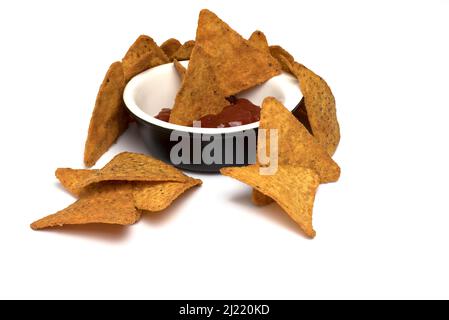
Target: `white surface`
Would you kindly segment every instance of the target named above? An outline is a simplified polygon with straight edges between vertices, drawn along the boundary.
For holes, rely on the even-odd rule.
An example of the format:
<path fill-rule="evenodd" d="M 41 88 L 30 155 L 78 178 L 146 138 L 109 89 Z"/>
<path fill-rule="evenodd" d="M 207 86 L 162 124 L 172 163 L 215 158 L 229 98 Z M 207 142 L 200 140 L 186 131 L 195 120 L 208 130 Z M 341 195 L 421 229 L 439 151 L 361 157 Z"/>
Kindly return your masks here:
<path fill-rule="evenodd" d="M 241 2 L 237 5 L 223 1 L 136 2 L 128 1 L 93 2 L 29 1 L 0 2 L 2 124 L 1 129 L 2 157 L 0 248 L 0 298 L 449 298 L 449 267 L 448 140 L 449 104 L 448 100 L 449 46 L 447 39 L 449 8 L 447 1 L 275 1 Z M 343 170 L 339 183 L 321 186 L 316 198 L 314 220 L 317 237 L 313 240 L 305 239 L 294 224 L 274 205 L 261 209 L 251 206 L 250 188 L 229 178 L 210 175 L 201 176 L 205 185 L 189 193 L 162 215 L 144 217 L 137 225 L 126 228 L 94 230 L 90 228 L 36 232 L 27 227 L 32 221 L 66 206 L 74 200 L 59 187 L 53 174 L 57 167 L 81 167 L 84 143 L 90 115 L 98 87 L 109 64 L 120 57 L 139 34 L 148 33 L 159 43 L 172 36 L 185 41 L 194 37 L 198 10 L 206 4 L 246 37 L 256 28 L 263 30 L 271 43 L 283 45 L 299 60 L 324 77 L 332 87 L 337 100 L 342 139 L 335 157 Z M 145 151 L 131 129 L 99 162 L 100 167 L 120 151 Z"/>
<path fill-rule="evenodd" d="M 181 84 L 180 77 L 172 62 L 145 71 L 133 78 L 127 85 L 124 91 L 124 101 L 128 108 L 132 113 L 140 118 L 156 125 L 174 130 L 204 134 L 231 133 L 257 128 L 260 122 L 257 122 L 237 127 L 223 128 L 200 128 L 181 126 L 173 124 L 154 118 L 163 108 L 171 108 L 174 104 L 176 96 Z M 265 97 L 275 97 L 286 106 L 289 110 L 293 110 L 297 106 L 301 100 L 302 94 L 299 88 L 297 79 L 293 76 L 283 71 L 282 73 L 255 87 L 247 90 L 237 95 L 237 97 L 249 99 L 254 104 L 261 106 Z M 188 60 L 179 62 L 186 68 L 188 65 Z"/>

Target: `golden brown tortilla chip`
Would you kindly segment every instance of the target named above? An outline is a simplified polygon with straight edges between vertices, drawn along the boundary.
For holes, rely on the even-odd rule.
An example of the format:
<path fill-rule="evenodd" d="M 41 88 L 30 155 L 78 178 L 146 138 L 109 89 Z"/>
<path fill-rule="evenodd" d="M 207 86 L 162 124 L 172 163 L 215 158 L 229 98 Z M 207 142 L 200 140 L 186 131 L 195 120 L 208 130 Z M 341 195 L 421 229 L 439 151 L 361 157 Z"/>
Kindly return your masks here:
<path fill-rule="evenodd" d="M 253 32 L 248 40 L 251 44 L 261 50 L 269 53 L 270 51 L 267 39 L 263 32 L 257 30 Z"/>
<path fill-rule="evenodd" d="M 279 165 L 277 172 L 273 175 L 259 175 L 260 166 L 256 165 L 243 167 L 233 167 L 223 168 L 219 171 L 224 175 L 232 177 L 255 188 L 262 193 L 276 201 L 281 208 L 297 223 L 307 236 L 312 238 L 316 235 L 312 225 L 312 217 L 314 200 L 316 191 L 320 183 L 319 177 L 313 170 L 293 165 Z"/>
<path fill-rule="evenodd" d="M 178 49 L 172 56 L 171 59 L 173 60 L 175 59 L 179 61 L 188 60 L 190 59 L 191 55 L 192 52 L 195 45 L 195 41 L 194 40 L 190 40 L 186 42 L 181 46 Z"/>
<path fill-rule="evenodd" d="M 210 58 L 199 45 L 194 47 L 184 80 L 180 89 L 176 97 L 169 121 L 171 123 L 182 125 L 191 126 L 194 120 L 197 120 L 206 115 L 219 113 L 223 108 L 229 104 L 224 93 L 218 85 L 215 73 L 210 64 Z"/>
<path fill-rule="evenodd" d="M 103 168 L 99 170 L 72 169 L 68 168 L 60 168 L 56 170 L 56 176 L 60 181 L 64 188 L 76 196 L 79 196 L 84 189 L 90 185 L 95 183 L 107 181 L 154 181 L 159 182 L 164 181 L 169 181 L 190 182 L 191 178 L 187 176 L 177 169 L 156 159 L 152 158 L 148 156 L 134 153 L 125 152 L 118 155 L 113 159 Z"/>
<path fill-rule="evenodd" d="M 149 177 L 158 175 L 163 176 L 160 180 L 163 181 L 187 181 L 188 177 L 183 172 L 171 165 L 165 163 L 148 155 L 128 152 L 122 152 L 116 156 L 98 172 L 103 176 L 109 175 L 114 177 L 114 180 L 121 179 L 132 181 L 156 181 L 152 179 L 148 180 Z M 132 177 L 132 179 L 127 179 L 128 177 Z"/>
<path fill-rule="evenodd" d="M 202 10 L 200 13 L 196 37 L 196 46 L 201 46 L 207 54 L 211 57 L 210 62 L 219 83 L 226 96 L 230 96 L 260 84 L 279 74 L 281 70 L 279 63 L 268 52 L 258 49 L 236 32 L 209 10 Z"/>
<path fill-rule="evenodd" d="M 313 133 L 312 132 L 305 108 L 304 99 L 302 99 L 299 104 L 298 106 L 299 107 L 295 109 L 294 115 L 304 126 L 309 132 L 311 134 Z M 260 206 L 265 206 L 273 202 L 273 200 L 255 189 L 253 189 L 252 196 L 252 201 L 255 205 Z"/>
<path fill-rule="evenodd" d="M 88 177 L 85 180 L 74 182 L 71 188 L 75 190 L 80 190 L 91 184 L 106 181 L 173 181 L 184 182 L 189 180 L 189 177 L 176 168 L 161 161 L 146 155 L 127 152 L 123 152 L 114 157 L 111 161 L 93 175 Z"/>
<path fill-rule="evenodd" d="M 304 97 L 304 103 L 311 129 L 315 138 L 325 148 L 329 155 L 333 155 L 337 149 L 340 139 L 340 131 L 336 113 L 336 106 L 334 97 L 331 90 L 325 80 L 301 64 L 294 62 L 292 63 L 284 57 L 284 62 L 289 68 L 291 73 L 295 75 L 298 79 L 301 91 Z"/>
<path fill-rule="evenodd" d="M 202 183 L 202 180 L 190 178 L 187 182 L 139 182 L 135 183 L 134 192 L 134 201 L 135 207 L 141 210 L 153 212 L 161 211 L 165 209 L 176 199 L 187 190 Z"/>
<path fill-rule="evenodd" d="M 91 179 L 97 174 L 98 170 L 79 169 L 63 168 L 58 168 L 55 173 L 56 176 L 61 183 L 65 189 L 75 196 L 79 196 L 82 190 L 77 187 L 82 184 L 83 184 L 84 180 Z"/>
<path fill-rule="evenodd" d="M 121 62 L 115 62 L 110 67 L 107 73 L 98 93 L 95 105 L 90 122 L 87 139 L 85 144 L 84 159 L 85 165 L 89 167 L 93 166 L 97 161 L 109 148 L 126 129 L 128 127 L 129 119 L 122 97 L 125 83 L 123 68 Z"/>
<path fill-rule="evenodd" d="M 181 80 L 184 80 L 186 72 L 187 72 L 186 68 L 177 60 L 173 60 L 173 63 L 175 68 L 178 73 L 179 77 L 180 75 Z"/>
<path fill-rule="evenodd" d="M 278 101 L 274 98 L 269 97 L 263 101 L 259 128 L 264 129 L 278 129 L 278 160 L 279 164 L 292 164 L 315 170 L 318 174 L 322 183 L 333 182 L 337 181 L 340 175 L 340 167 L 334 162 L 326 151 L 297 119 Z M 267 154 L 266 150 L 269 150 L 270 135 L 267 134 L 268 146 L 260 144 L 257 147 Z"/>
<path fill-rule="evenodd" d="M 159 65 L 164 64 L 169 62 L 169 59 L 164 52 L 154 41 L 151 37 L 144 35 L 138 36 L 138 38 L 129 49 L 122 61 L 125 77 L 125 81 L 128 82 L 131 78 L 140 73 L 146 70 Z"/>
<path fill-rule="evenodd" d="M 287 59 L 290 63 L 294 63 L 294 59 L 292 55 L 279 45 L 274 45 L 269 47 L 270 52 L 273 57 L 277 59 L 277 61 L 281 64 L 283 72 L 289 72 L 290 74 L 290 69 L 288 65 L 283 61 L 283 58 Z"/>
<path fill-rule="evenodd" d="M 109 183 L 97 184 L 90 187 L 83 192 L 80 199 L 68 207 L 54 214 L 50 215 L 31 224 L 31 228 L 35 230 L 51 227 L 67 225 L 97 223 L 110 224 L 127 225 L 132 224 L 139 220 L 141 212 L 134 207 L 133 196 L 133 188 L 132 184 L 124 183 Z"/>
<path fill-rule="evenodd" d="M 169 38 L 171 39 L 166 40 L 160 47 L 164 52 L 171 62 L 173 60 L 172 57 L 177 50 L 181 47 L 181 43 L 178 40 L 174 38 Z"/>

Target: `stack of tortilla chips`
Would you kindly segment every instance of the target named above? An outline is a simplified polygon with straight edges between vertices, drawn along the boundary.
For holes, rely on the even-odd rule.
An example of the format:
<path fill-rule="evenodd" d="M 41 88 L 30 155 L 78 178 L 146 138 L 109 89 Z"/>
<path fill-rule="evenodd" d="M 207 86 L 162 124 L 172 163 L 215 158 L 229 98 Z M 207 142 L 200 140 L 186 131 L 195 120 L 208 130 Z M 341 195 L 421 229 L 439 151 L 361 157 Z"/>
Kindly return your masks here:
<path fill-rule="evenodd" d="M 142 212 L 159 212 L 167 208 L 173 201 L 190 188 L 202 184 L 201 180 L 191 178 L 172 166 L 145 155 L 125 152 L 114 157 L 103 169 L 95 170 L 60 168 L 56 170 L 56 176 L 64 187 L 68 191 L 79 199 L 68 207 L 56 213 L 43 218 L 31 224 L 32 229 L 41 229 L 51 227 L 67 225 L 97 223 L 127 225 L 132 224 L 138 221 Z"/>

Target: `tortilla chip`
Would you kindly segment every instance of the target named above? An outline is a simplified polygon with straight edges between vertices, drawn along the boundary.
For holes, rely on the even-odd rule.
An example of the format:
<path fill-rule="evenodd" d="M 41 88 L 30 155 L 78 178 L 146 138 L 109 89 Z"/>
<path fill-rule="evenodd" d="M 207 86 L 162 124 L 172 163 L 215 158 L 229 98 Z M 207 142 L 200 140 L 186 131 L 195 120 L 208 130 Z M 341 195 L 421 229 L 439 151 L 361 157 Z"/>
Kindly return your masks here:
<path fill-rule="evenodd" d="M 97 184 L 86 189 L 82 194 L 80 199 L 68 207 L 54 214 L 50 215 L 31 224 L 31 228 L 35 230 L 51 227 L 67 225 L 96 223 L 125 225 L 129 225 L 134 223 L 140 219 L 140 211 L 134 207 L 133 198 L 133 185 L 125 183 L 107 183 L 105 184 Z"/>
<path fill-rule="evenodd" d="M 146 70 L 159 65 L 164 64 L 169 62 L 169 59 L 164 52 L 154 41 L 151 37 L 144 35 L 140 35 L 138 38 L 129 49 L 122 61 L 125 77 L 126 82 L 136 75 Z"/>
<path fill-rule="evenodd" d="M 202 183 L 202 180 L 190 178 L 187 182 L 143 182 L 135 183 L 134 192 L 134 203 L 135 207 L 141 210 L 153 212 L 161 211 L 167 208 L 176 199 L 187 190 Z"/>
<path fill-rule="evenodd" d="M 319 176 L 322 183 L 333 182 L 337 181 L 340 175 L 340 167 L 334 162 L 326 151 L 297 119 L 279 102 L 275 98 L 269 97 L 263 101 L 259 128 L 266 129 L 278 129 L 278 160 L 279 164 L 292 164 L 315 170 Z M 258 148 L 263 152 L 269 149 L 270 136 L 267 134 L 267 146 L 258 144 Z"/>
<path fill-rule="evenodd" d="M 186 42 L 181 46 L 178 49 L 171 57 L 172 60 L 177 59 L 175 60 L 181 61 L 185 60 L 189 60 L 191 56 L 191 54 L 195 45 L 195 41 L 193 40 L 191 40 Z"/>
<path fill-rule="evenodd" d="M 219 171 L 224 175 L 232 177 L 255 188 L 262 193 L 276 201 L 281 208 L 297 223 L 307 236 L 313 238 L 316 234 L 312 225 L 312 217 L 314 200 L 316 191 L 320 183 L 319 177 L 313 170 L 293 165 L 279 165 L 277 172 L 273 175 L 259 175 L 260 166 L 256 165 L 243 167 L 233 167 L 223 168 Z"/>
<path fill-rule="evenodd" d="M 184 80 L 186 72 L 187 72 L 186 68 L 177 60 L 173 60 L 173 63 L 175 68 L 178 73 L 179 77 L 180 75 L 181 80 Z"/>
<path fill-rule="evenodd" d="M 281 58 L 289 68 L 291 73 L 295 75 L 298 79 L 301 91 L 304 97 L 305 108 L 312 132 L 317 141 L 325 148 L 329 155 L 333 155 L 337 149 L 340 139 L 340 131 L 336 113 L 336 105 L 334 97 L 331 90 L 325 80 L 304 66 L 296 62 L 291 63 L 284 58 Z"/>
<path fill-rule="evenodd" d="M 311 134 L 313 133 L 312 132 L 305 108 L 304 99 L 301 99 L 301 100 L 298 106 L 293 113 L 296 118 L 300 121 L 309 132 Z M 252 201 L 255 205 L 260 206 L 265 206 L 273 202 L 273 200 L 255 189 L 253 189 L 252 196 Z"/>
<path fill-rule="evenodd" d="M 196 37 L 196 46 L 201 46 L 204 50 L 211 58 L 210 62 L 213 70 L 214 70 L 220 87 L 224 92 L 225 96 L 230 96 L 260 84 L 279 74 L 281 70 L 279 63 L 269 53 L 259 49 L 245 39 L 209 10 L 202 10 L 200 13 Z"/>
<path fill-rule="evenodd" d="M 169 122 L 181 125 L 191 126 L 194 120 L 197 120 L 206 115 L 219 113 L 223 108 L 229 104 L 224 93 L 218 85 L 214 71 L 210 65 L 210 58 L 200 46 L 195 46 L 187 70 L 184 80 L 175 100 L 175 103 L 171 112 Z"/>
<path fill-rule="evenodd" d="M 294 59 L 292 55 L 283 48 L 282 47 L 277 45 L 274 45 L 269 47 L 270 52 L 273 57 L 277 59 L 281 66 L 283 71 L 285 72 L 289 72 L 290 74 L 290 69 L 288 65 L 284 62 L 283 58 L 287 59 L 288 62 L 293 63 Z"/>
<path fill-rule="evenodd" d="M 189 179 L 184 173 L 173 166 L 165 163 L 150 156 L 142 154 L 127 152 L 122 152 L 116 156 L 98 172 L 103 178 L 110 176 L 115 180 L 142 181 L 186 181 Z M 154 180 L 157 176 L 159 174 L 159 180 Z"/>
<path fill-rule="evenodd" d="M 173 181 L 184 182 L 189 180 L 189 177 L 174 167 L 152 157 L 141 154 L 127 152 L 123 152 L 114 157 L 109 163 L 92 175 L 81 181 L 74 182 L 71 188 L 75 190 L 80 190 L 91 184 L 106 181 Z"/>
<path fill-rule="evenodd" d="M 65 168 L 58 168 L 55 173 L 56 177 L 61 183 L 65 189 L 75 196 L 79 196 L 83 188 L 77 187 L 82 184 L 85 180 L 93 178 L 97 174 L 98 170 L 77 169 Z"/>
<path fill-rule="evenodd" d="M 93 166 L 97 161 L 109 148 L 126 129 L 128 127 L 129 119 L 122 97 L 125 83 L 123 68 L 121 62 L 115 62 L 110 67 L 107 73 L 98 93 L 94 109 L 91 118 L 84 153 L 84 162 L 87 167 Z"/>
<path fill-rule="evenodd" d="M 160 47 L 164 52 L 171 62 L 173 60 L 172 57 L 177 50 L 181 47 L 181 43 L 178 40 L 174 38 L 169 38 L 171 39 L 166 40 Z"/>
<path fill-rule="evenodd" d="M 269 53 L 270 51 L 267 39 L 263 32 L 257 30 L 253 32 L 248 40 L 253 46 L 261 50 Z"/>
<path fill-rule="evenodd" d="M 252 203 L 258 206 L 265 206 L 273 202 L 273 201 L 274 200 L 255 189 L 253 189 L 252 192 Z"/>

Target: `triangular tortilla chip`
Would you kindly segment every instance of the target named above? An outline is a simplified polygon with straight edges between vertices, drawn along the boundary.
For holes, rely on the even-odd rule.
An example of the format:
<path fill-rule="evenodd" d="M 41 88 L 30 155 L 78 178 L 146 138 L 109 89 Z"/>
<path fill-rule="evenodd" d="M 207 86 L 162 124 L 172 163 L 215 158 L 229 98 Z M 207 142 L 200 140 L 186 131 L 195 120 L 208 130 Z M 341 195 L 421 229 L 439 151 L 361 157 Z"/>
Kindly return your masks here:
<path fill-rule="evenodd" d="M 304 102 L 307 115 L 313 135 L 322 146 L 327 150 L 328 154 L 332 156 L 335 152 L 338 146 L 340 139 L 340 131 L 336 113 L 336 105 L 334 97 L 331 90 L 325 80 L 301 64 L 295 62 L 291 62 L 282 56 L 283 64 L 287 65 L 291 73 L 297 77 L 299 82 L 300 88 L 304 97 Z"/>
<path fill-rule="evenodd" d="M 229 104 L 224 93 L 218 85 L 214 71 L 210 64 L 210 58 L 200 46 L 196 45 L 192 53 L 192 57 L 190 60 L 184 80 L 175 100 L 175 103 L 171 112 L 169 122 L 181 125 L 191 126 L 194 120 L 197 120 L 206 115 L 219 113 L 223 108 Z"/>
<path fill-rule="evenodd" d="M 172 61 L 173 60 L 175 59 L 179 61 L 188 60 L 191 58 L 191 54 L 195 45 L 195 41 L 194 40 L 190 40 L 186 42 L 181 46 L 178 49 L 171 57 Z"/>
<path fill-rule="evenodd" d="M 129 49 L 122 61 L 125 77 L 126 82 L 136 75 L 146 70 L 159 65 L 164 64 L 169 62 L 169 59 L 164 52 L 154 41 L 151 37 L 144 35 L 140 35 L 138 38 Z"/>
<path fill-rule="evenodd" d="M 258 206 L 265 206 L 273 202 L 273 200 L 261 193 L 255 189 L 253 189 L 252 196 L 251 198 L 254 204 Z M 300 103 L 300 109 L 297 110 L 297 113 L 300 112 L 298 113 L 304 112 L 304 114 L 299 114 L 295 114 L 295 118 L 301 122 L 305 127 L 310 134 L 311 131 L 309 121 L 307 117 L 307 114 L 305 110 L 301 109 L 304 108 L 304 98 Z M 280 159 L 279 162 L 284 162 L 285 159 Z M 335 170 L 337 169 L 333 169 L 331 170 Z M 336 170 L 335 173 L 333 174 L 336 174 Z"/>
<path fill-rule="evenodd" d="M 174 167 L 152 157 L 140 154 L 127 152 L 123 152 L 116 156 L 107 164 L 103 168 L 88 176 L 86 175 L 84 180 L 77 180 L 73 181 L 70 188 L 74 190 L 75 194 L 87 186 L 96 183 L 104 181 L 172 181 L 185 182 L 189 180 L 190 178 Z"/>
<path fill-rule="evenodd" d="M 257 30 L 253 32 L 248 40 L 251 44 L 261 50 L 269 53 L 270 51 L 267 39 L 263 32 Z"/>
<path fill-rule="evenodd" d="M 334 162 L 326 151 L 297 119 L 293 116 L 291 112 L 287 109 L 278 101 L 274 98 L 269 97 L 263 101 L 259 128 L 264 129 L 278 129 L 278 160 L 279 164 L 292 164 L 315 170 L 319 176 L 321 183 L 333 182 L 337 181 L 340 175 L 340 167 Z M 267 133 L 267 145 L 257 144 L 262 153 L 269 149 L 270 135 Z"/>
<path fill-rule="evenodd" d="M 134 192 L 134 201 L 135 207 L 141 210 L 153 212 L 161 211 L 167 208 L 176 199 L 187 190 L 202 183 L 202 180 L 190 178 L 187 182 L 139 182 L 135 183 Z"/>
<path fill-rule="evenodd" d="M 279 74 L 281 70 L 279 63 L 269 53 L 259 49 L 245 39 L 209 10 L 202 10 L 200 13 L 196 37 L 196 45 L 201 46 L 208 55 L 211 56 L 211 65 L 216 74 L 217 81 L 227 97 L 260 84 Z"/>
<path fill-rule="evenodd" d="M 188 177 L 181 171 L 173 166 L 147 155 L 137 153 L 123 152 L 114 157 L 111 161 L 98 171 L 98 173 L 103 179 L 112 180 L 144 181 L 187 181 Z"/>
<path fill-rule="evenodd" d="M 127 225 L 132 224 L 139 220 L 141 212 L 134 207 L 133 196 L 133 188 L 132 184 L 124 183 L 110 183 L 97 184 L 86 189 L 82 194 L 80 199 L 68 207 L 54 214 L 50 215 L 31 224 L 31 228 L 35 230 L 51 227 L 67 225 L 97 223 Z"/>
<path fill-rule="evenodd" d="M 181 43 L 176 39 L 175 38 L 171 38 L 162 43 L 160 47 L 164 52 L 169 59 L 171 61 L 172 61 L 172 57 L 175 52 L 181 47 Z"/>
<path fill-rule="evenodd" d="M 316 235 L 312 225 L 312 217 L 315 194 L 320 182 L 318 175 L 313 170 L 293 165 L 279 165 L 277 172 L 273 175 L 260 175 L 259 170 L 260 168 L 257 164 L 244 167 L 233 167 L 223 168 L 219 171 L 224 175 L 232 177 L 255 188 L 260 192 L 276 201 L 283 210 L 297 223 L 307 236 L 312 238 Z"/>
<path fill-rule="evenodd" d="M 85 165 L 89 167 L 93 166 L 96 162 L 109 148 L 126 129 L 128 127 L 129 119 L 122 97 L 125 83 L 123 68 L 121 62 L 115 62 L 110 67 L 106 75 L 98 93 L 94 109 L 91 118 L 84 153 L 84 159 Z"/>

